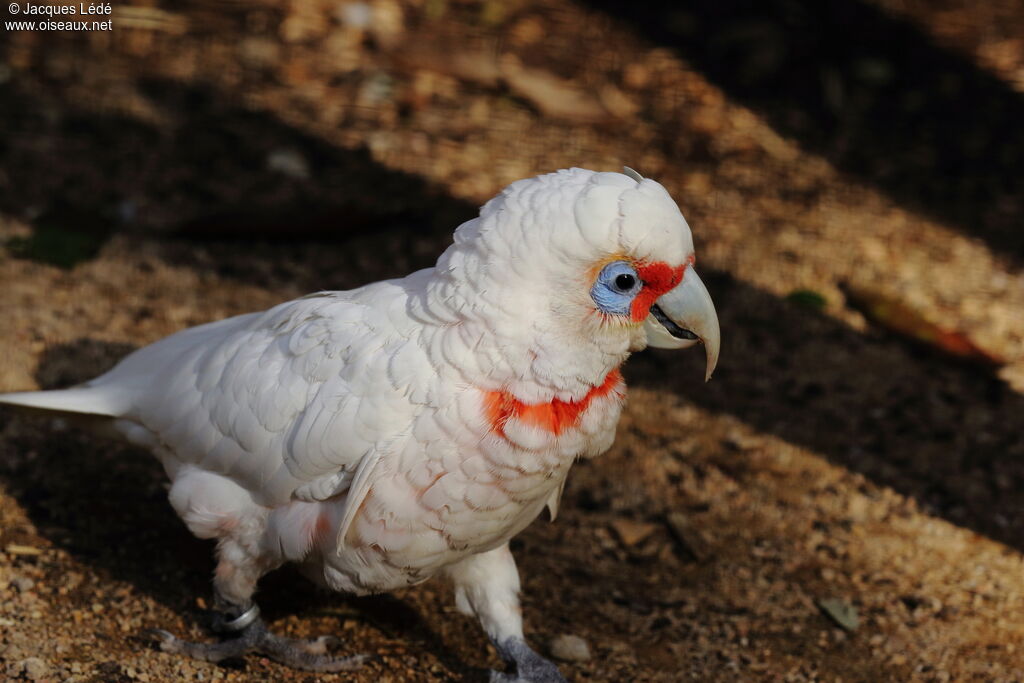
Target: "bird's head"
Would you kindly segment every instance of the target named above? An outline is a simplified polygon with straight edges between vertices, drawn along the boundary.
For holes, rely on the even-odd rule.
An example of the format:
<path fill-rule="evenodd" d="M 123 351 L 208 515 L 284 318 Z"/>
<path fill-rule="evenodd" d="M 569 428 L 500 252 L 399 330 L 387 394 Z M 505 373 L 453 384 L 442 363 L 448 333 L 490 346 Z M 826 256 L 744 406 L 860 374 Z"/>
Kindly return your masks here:
<path fill-rule="evenodd" d="M 487 318 L 497 338 L 531 357 L 531 373 L 541 380 L 570 376 L 585 382 L 594 382 L 594 367 L 616 368 L 629 353 L 646 347 L 683 348 L 702 342 L 705 348 L 708 378 L 716 366 L 719 349 L 719 324 L 713 303 L 694 267 L 694 249 L 690 227 L 663 186 L 626 168 L 626 173 L 599 173 L 575 168 L 515 182 L 483 207 L 479 216 L 456 231 L 455 244 L 438 263 L 438 268 L 474 290 L 464 303 L 470 317 L 476 314 Z M 457 295 L 454 281 L 448 293 Z M 558 382 L 546 382 L 558 389 Z"/>

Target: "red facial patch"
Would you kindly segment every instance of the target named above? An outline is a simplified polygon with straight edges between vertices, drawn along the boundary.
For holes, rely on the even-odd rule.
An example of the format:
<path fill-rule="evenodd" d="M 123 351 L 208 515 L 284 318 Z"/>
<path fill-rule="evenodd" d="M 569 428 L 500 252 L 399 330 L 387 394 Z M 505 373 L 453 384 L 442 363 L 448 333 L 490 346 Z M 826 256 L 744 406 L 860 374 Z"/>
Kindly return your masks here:
<path fill-rule="evenodd" d="M 636 265 L 637 272 L 644 286 L 632 302 L 630 312 L 633 322 L 642 322 L 648 315 L 651 307 L 658 298 L 678 285 L 682 280 L 687 263 L 674 268 L 663 262 L 641 263 Z"/>
<path fill-rule="evenodd" d="M 613 392 L 622 395 L 622 376 L 618 370 L 614 370 L 606 376 L 601 385 L 593 387 L 581 400 L 568 402 L 557 399 L 541 404 L 525 404 L 506 391 L 486 391 L 484 403 L 486 414 L 493 432 L 502 433 L 506 422 L 513 417 L 521 421 L 557 435 L 576 424 L 580 416 L 594 399 L 603 397 Z"/>

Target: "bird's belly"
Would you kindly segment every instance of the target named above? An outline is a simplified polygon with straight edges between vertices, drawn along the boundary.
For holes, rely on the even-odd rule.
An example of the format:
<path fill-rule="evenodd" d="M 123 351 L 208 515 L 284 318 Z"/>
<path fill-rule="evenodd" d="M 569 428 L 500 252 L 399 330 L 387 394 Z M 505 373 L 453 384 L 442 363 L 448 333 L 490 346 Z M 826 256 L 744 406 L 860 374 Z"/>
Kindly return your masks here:
<path fill-rule="evenodd" d="M 372 489 L 351 526 L 341 553 L 326 554 L 325 579 L 336 589 L 359 593 L 388 591 L 424 581 L 445 567 L 467 556 L 497 547 L 518 533 L 536 518 L 567 472 L 568 465 L 561 472 L 546 476 L 540 474 L 484 484 L 476 482 L 462 482 L 463 495 L 454 492 L 443 501 L 438 497 L 427 498 L 434 509 L 423 508 L 409 515 L 410 497 L 398 501 L 389 498 L 400 487 L 376 486 Z M 422 498 L 411 501 L 422 506 Z M 457 482 L 449 482 L 449 486 L 459 486 Z"/>

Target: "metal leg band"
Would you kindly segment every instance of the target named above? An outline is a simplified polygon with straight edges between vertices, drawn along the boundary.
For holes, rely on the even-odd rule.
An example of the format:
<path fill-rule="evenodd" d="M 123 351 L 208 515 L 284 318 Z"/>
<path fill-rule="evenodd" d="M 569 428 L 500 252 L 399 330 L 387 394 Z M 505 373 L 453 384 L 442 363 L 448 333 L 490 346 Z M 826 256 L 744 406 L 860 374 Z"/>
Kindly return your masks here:
<path fill-rule="evenodd" d="M 251 607 L 233 620 L 224 622 L 220 628 L 225 631 L 234 632 L 243 630 L 259 619 L 260 614 L 260 610 L 257 604 L 253 603 Z"/>

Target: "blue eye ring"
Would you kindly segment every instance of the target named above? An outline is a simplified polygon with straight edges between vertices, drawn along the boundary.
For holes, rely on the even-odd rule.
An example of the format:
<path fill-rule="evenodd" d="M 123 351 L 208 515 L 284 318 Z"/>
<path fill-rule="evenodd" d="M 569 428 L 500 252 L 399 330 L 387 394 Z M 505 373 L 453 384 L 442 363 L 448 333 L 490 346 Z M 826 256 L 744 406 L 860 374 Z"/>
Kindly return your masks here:
<path fill-rule="evenodd" d="M 642 288 L 643 284 L 634 267 L 626 261 L 614 261 L 604 266 L 598 275 L 590 291 L 591 297 L 600 311 L 607 314 L 622 315 L 629 315 L 633 300 Z"/>

